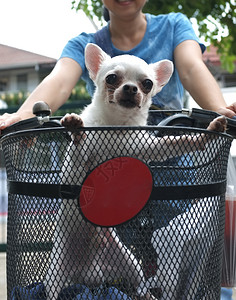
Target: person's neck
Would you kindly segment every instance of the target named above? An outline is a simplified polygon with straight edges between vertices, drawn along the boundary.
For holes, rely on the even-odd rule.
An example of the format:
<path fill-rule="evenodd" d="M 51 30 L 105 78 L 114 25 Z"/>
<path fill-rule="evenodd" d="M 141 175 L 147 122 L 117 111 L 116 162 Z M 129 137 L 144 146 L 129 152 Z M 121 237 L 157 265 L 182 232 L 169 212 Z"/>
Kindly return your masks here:
<path fill-rule="evenodd" d="M 109 28 L 113 45 L 117 48 L 124 51 L 127 51 L 133 48 L 138 44 L 140 43 L 144 36 L 145 35 L 147 23 L 145 15 L 142 13 L 143 14 L 139 14 L 136 18 L 127 20 L 122 20 L 114 18 L 112 18 L 110 24 Z"/>

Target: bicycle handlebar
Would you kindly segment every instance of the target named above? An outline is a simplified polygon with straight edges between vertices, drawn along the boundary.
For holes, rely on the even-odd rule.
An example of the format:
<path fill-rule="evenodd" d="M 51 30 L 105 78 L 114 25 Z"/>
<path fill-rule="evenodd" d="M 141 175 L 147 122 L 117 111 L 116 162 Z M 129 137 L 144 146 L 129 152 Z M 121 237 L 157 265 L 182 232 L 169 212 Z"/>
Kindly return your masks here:
<path fill-rule="evenodd" d="M 168 111 L 164 110 L 153 111 L 151 112 L 159 113 L 166 112 L 174 114 L 166 118 L 157 125 L 160 126 L 185 126 L 199 128 L 206 128 L 211 121 L 217 117 L 221 115 L 212 111 L 195 108 L 192 109 L 184 109 L 179 111 L 173 110 Z M 60 117 L 50 117 L 51 112 L 49 108 L 46 103 L 42 102 L 37 102 L 33 108 L 33 112 L 36 116 L 32 118 L 20 121 L 8 127 L 2 131 L 1 136 L 5 135 L 9 133 L 24 130 L 42 127 L 50 128 L 51 127 L 61 127 L 60 121 Z M 234 138 L 236 138 L 236 117 L 232 118 L 227 118 L 227 128 L 226 132 Z"/>

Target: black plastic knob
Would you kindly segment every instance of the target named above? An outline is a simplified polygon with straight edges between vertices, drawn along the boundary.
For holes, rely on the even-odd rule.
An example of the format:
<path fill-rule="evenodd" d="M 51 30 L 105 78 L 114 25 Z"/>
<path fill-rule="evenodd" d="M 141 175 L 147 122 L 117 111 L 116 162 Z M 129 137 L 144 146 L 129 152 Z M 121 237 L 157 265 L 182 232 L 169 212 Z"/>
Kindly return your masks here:
<path fill-rule="evenodd" d="M 36 102 L 33 107 L 33 114 L 37 116 L 41 116 L 43 117 L 52 115 L 51 114 L 51 110 L 47 103 L 43 101 L 38 101 L 40 102 Z"/>

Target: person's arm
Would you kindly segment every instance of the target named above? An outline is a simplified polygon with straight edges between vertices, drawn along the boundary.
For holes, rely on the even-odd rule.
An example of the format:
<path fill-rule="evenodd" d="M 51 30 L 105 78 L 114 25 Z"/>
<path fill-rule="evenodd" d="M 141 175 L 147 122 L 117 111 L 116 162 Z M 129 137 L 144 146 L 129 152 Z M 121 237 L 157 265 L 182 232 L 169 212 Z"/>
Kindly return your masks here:
<path fill-rule="evenodd" d="M 5 128 L 14 123 L 24 119 L 30 118 L 33 116 L 32 112 L 32 108 L 35 102 L 40 101 L 45 101 L 49 106 L 54 113 L 60 106 L 64 104 L 69 97 L 73 88 L 76 84 L 82 74 L 82 70 L 79 64 L 75 61 L 69 58 L 63 58 L 58 61 L 56 65 L 52 71 L 39 85 L 30 95 L 16 113 L 10 114 L 5 114 L 0 117 L 0 130 Z"/>
<path fill-rule="evenodd" d="M 175 64 L 179 74 L 182 83 L 184 87 L 198 104 L 198 105 L 204 109 L 215 111 L 226 116 L 231 117 L 235 116 L 236 108 L 236 104 L 232 104 L 228 108 L 224 99 L 218 84 L 204 63 L 202 59 L 202 54 L 199 45 L 196 41 L 188 40 L 181 43 L 177 46 L 175 50 L 174 55 Z"/>

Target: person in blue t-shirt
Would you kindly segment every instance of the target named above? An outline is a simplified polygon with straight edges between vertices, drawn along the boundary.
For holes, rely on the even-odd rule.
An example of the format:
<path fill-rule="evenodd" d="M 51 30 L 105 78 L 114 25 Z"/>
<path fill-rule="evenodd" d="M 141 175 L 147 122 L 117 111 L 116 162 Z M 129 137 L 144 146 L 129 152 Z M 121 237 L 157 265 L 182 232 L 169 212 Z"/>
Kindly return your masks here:
<path fill-rule="evenodd" d="M 102 31 L 102 34 L 87 33 L 83 33 L 68 42 L 63 51 L 53 70 L 30 95 L 16 113 L 0 115 L 0 131 L 10 125 L 20 120 L 32 117 L 32 107 L 35 102 L 42 100 L 48 103 L 53 112 L 66 102 L 80 77 L 86 81 L 88 91 L 92 95 L 94 91 L 94 86 L 88 75 L 84 59 L 84 50 L 87 43 L 96 43 L 112 56 L 124 54 L 130 54 L 135 55 L 143 59 L 148 63 L 153 63 L 162 59 L 168 59 L 174 62 L 175 70 L 170 82 L 163 89 L 160 93 L 153 98 L 153 104 L 162 109 L 181 109 L 183 106 L 183 92 L 184 88 L 187 90 L 200 107 L 220 113 L 229 117 L 236 117 L 236 103 L 227 106 L 217 83 L 203 62 L 202 57 L 205 47 L 196 36 L 189 20 L 182 13 L 171 13 L 164 15 L 143 14 L 143 8 L 147 0 L 129 0 L 125 1 L 117 0 L 103 0 L 103 3 L 107 10 L 107 15 L 109 15 L 109 21 Z"/>
<path fill-rule="evenodd" d="M 95 43 L 97 44 L 112 56 L 127 54 L 138 56 L 148 63 L 152 63 L 164 59 L 175 60 L 173 48 L 174 49 L 183 42 L 187 41 L 189 42 L 194 41 L 198 46 L 199 50 L 203 52 L 205 50 L 205 46 L 199 42 L 188 19 L 182 13 L 169 13 L 171 14 L 155 16 L 148 14 L 144 14 L 146 29 L 142 38 L 132 49 L 124 49 L 113 43 L 111 32 L 110 33 L 111 22 L 109 22 L 102 32 L 101 41 L 93 34 L 82 33 L 82 34 L 69 41 L 62 53 L 61 58 L 70 58 L 76 61 L 82 68 L 82 78 L 87 82 L 87 88 L 91 95 L 94 93 L 94 85 L 90 78 L 84 62 L 84 50 L 87 43 Z M 160 108 L 167 109 L 181 109 L 183 105 L 183 87 L 181 83 L 177 69 L 176 68 L 166 88 L 164 87 L 161 92 L 156 95 L 153 99 L 153 103 Z"/>

